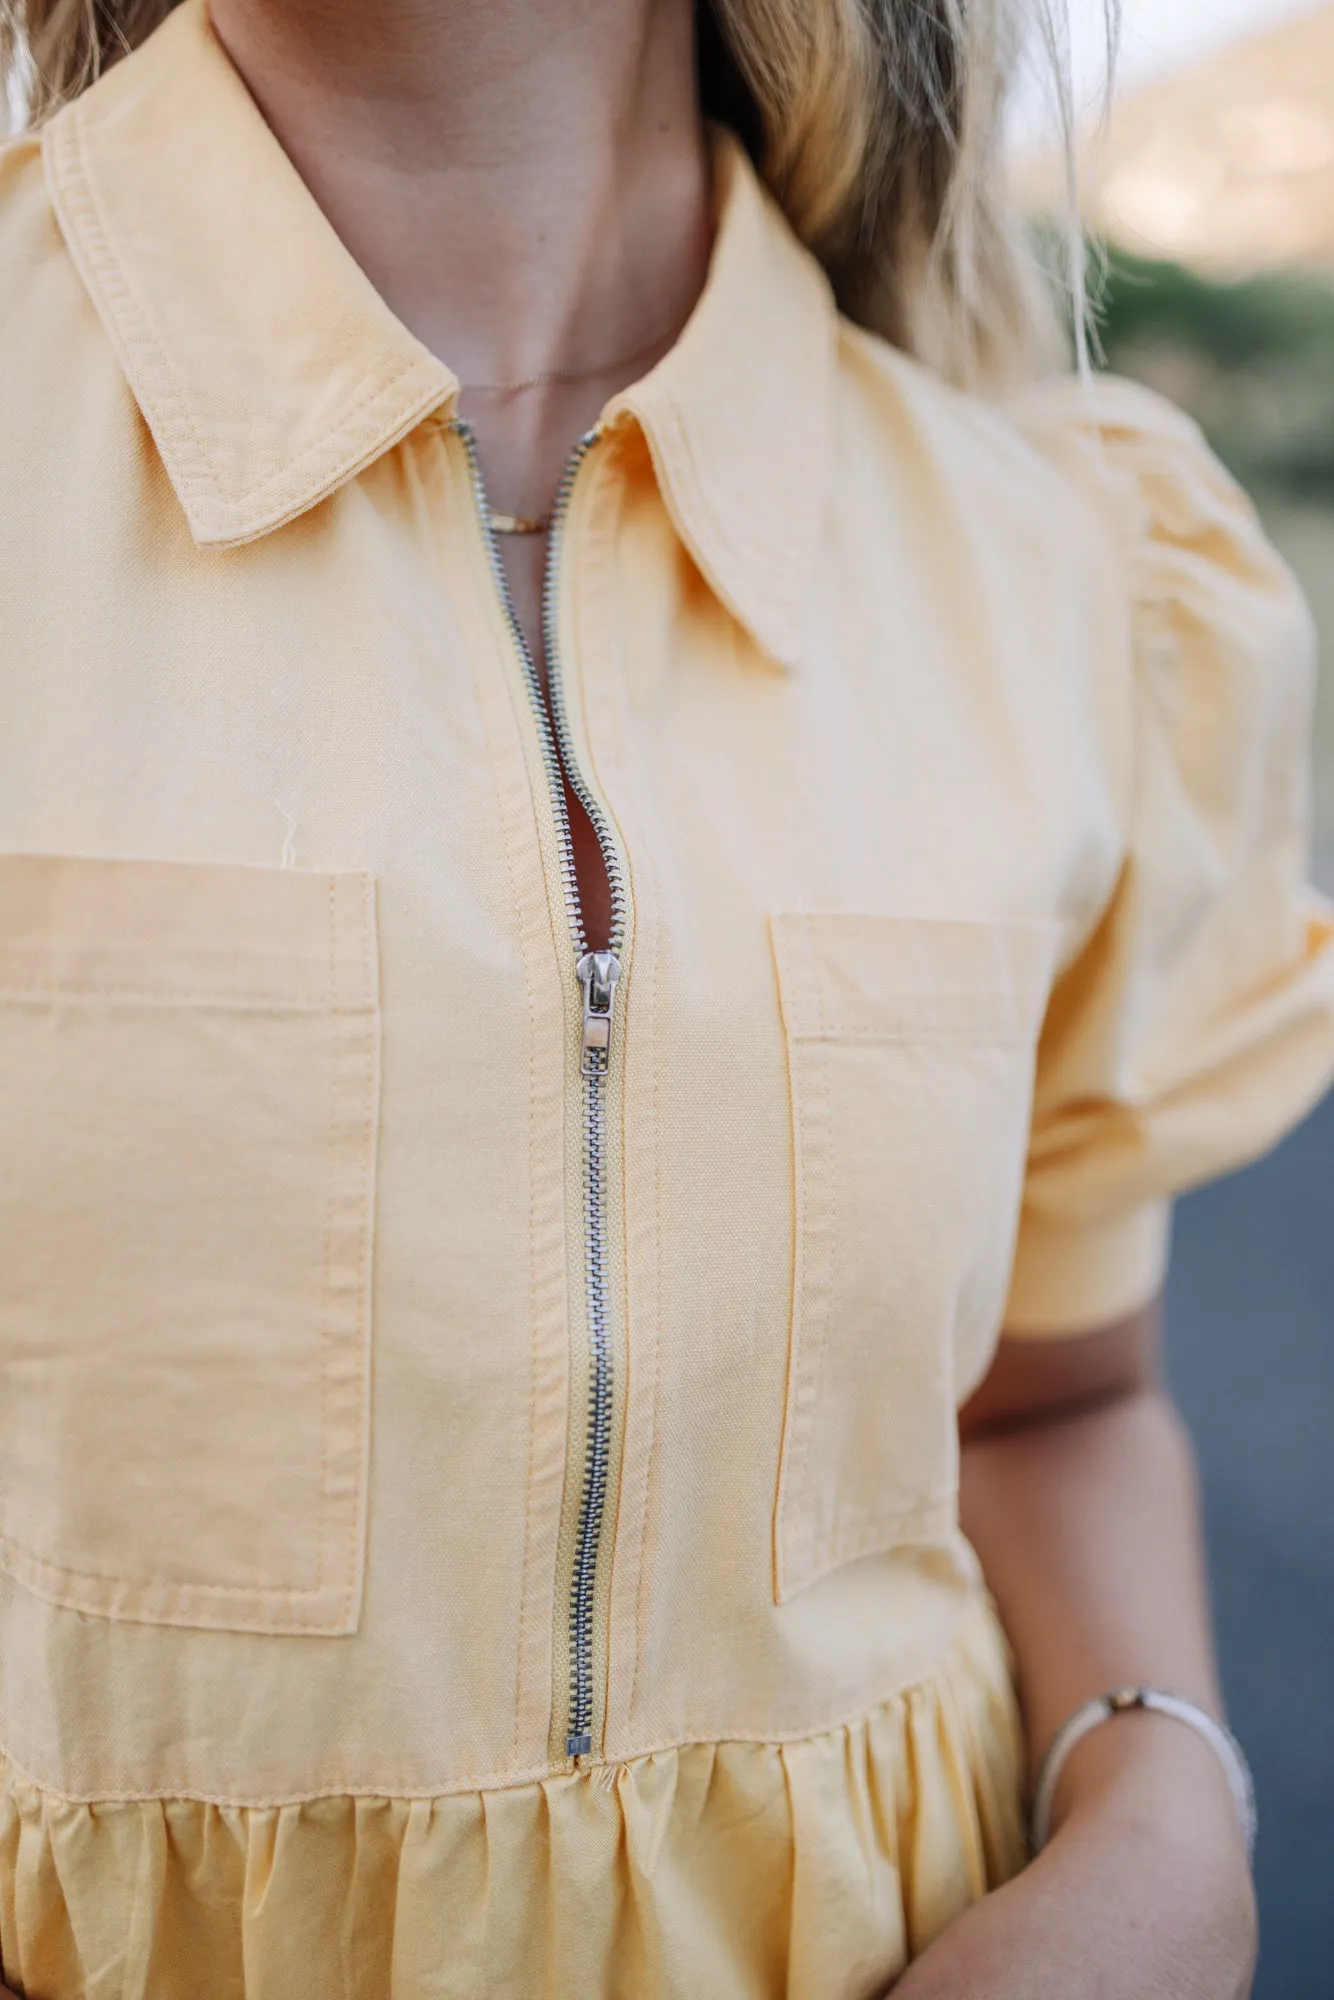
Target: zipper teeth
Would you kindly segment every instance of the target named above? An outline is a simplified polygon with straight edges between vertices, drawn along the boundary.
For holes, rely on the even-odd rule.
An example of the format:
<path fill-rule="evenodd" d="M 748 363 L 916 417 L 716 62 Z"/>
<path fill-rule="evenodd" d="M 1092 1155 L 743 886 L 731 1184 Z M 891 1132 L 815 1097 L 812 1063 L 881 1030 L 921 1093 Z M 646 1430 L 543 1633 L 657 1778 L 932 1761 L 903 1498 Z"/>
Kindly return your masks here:
<path fill-rule="evenodd" d="M 589 1075 L 584 1080 L 587 1223 L 585 1247 L 585 1275 L 591 1362 L 587 1411 L 586 1453 L 576 1552 L 570 1587 L 571 1654 L 567 1750 L 578 1755 L 590 1742 L 593 1713 L 593 1631 L 597 1561 L 605 1509 L 612 1432 L 613 1376 L 607 1289 L 606 1222 L 603 1204 L 605 1181 L 605 1089 L 602 1075 Z"/>
<path fill-rule="evenodd" d="M 618 955 L 623 943 L 626 902 L 624 880 L 606 816 L 588 788 L 571 751 L 568 720 L 560 674 L 557 623 L 557 588 L 566 514 L 578 471 L 601 433 L 596 428 L 583 436 L 567 461 L 551 511 L 543 593 L 543 633 L 547 666 L 547 696 L 518 617 L 494 530 L 475 435 L 465 419 L 454 418 L 452 427 L 463 443 L 492 576 L 524 674 L 538 728 L 542 755 L 554 812 L 567 917 L 576 957 L 582 957 L 588 948 L 576 873 L 571 823 L 564 790 L 565 779 L 587 815 L 597 838 L 608 882 L 611 916 L 608 949 Z"/>
<path fill-rule="evenodd" d="M 543 637 L 547 663 L 547 687 L 558 755 L 571 788 L 593 827 L 607 875 L 610 906 L 610 932 L 607 949 L 619 956 L 624 937 L 625 887 L 616 850 L 604 811 L 591 793 L 572 753 L 562 676 L 559 670 L 558 587 L 565 524 L 570 498 L 580 469 L 600 434 L 596 428 L 583 436 L 567 461 L 551 510 L 543 590 Z M 582 956 L 587 945 L 574 868 L 572 842 L 566 884 L 574 913 L 572 929 L 577 952 Z M 538 703 L 542 694 L 527 647 L 523 647 Z M 570 820 L 565 812 L 567 834 Z"/>
<path fill-rule="evenodd" d="M 614 1400 L 607 1247 L 605 1129 L 605 1075 L 583 1073 L 584 1111 L 585 1284 L 590 1362 L 583 1476 L 569 1599 L 570 1665 L 566 1748 L 571 1757 L 590 1753 L 594 1700 L 594 1630 L 597 1567 L 606 1507 Z M 552 507 L 544 576 L 542 621 L 547 670 L 546 693 L 516 612 L 490 514 L 476 437 L 465 420 L 455 417 L 452 427 L 463 443 L 493 580 L 523 672 L 537 728 L 555 823 L 567 917 L 577 962 L 588 952 L 565 789 L 566 782 L 594 828 L 607 878 L 610 907 L 609 952 L 619 956 L 624 940 L 626 901 L 624 880 L 608 822 L 573 757 L 559 661 L 557 619 L 559 570 L 566 517 L 577 474 L 600 434 L 596 428 L 582 438 L 567 461 Z"/>

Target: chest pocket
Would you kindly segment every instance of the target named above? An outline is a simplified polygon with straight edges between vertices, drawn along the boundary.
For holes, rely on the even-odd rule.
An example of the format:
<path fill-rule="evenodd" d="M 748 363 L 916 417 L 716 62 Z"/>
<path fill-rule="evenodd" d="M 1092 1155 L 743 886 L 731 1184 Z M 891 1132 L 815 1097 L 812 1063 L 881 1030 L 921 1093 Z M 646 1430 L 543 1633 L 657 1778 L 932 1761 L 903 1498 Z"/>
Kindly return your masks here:
<path fill-rule="evenodd" d="M 363 875 L 206 864 L 0 856 L 0 1567 L 35 1594 L 90 1614 L 162 1624 L 333 1634 L 355 1629 L 360 1601 L 366 1484 L 370 1250 L 378 1079 L 378 1009 L 372 883 Z"/>
<path fill-rule="evenodd" d="M 775 1593 L 779 1601 L 842 1562 L 949 1531 L 955 1521 L 958 1453 L 954 1353 L 970 1332 L 990 1332 L 1002 1312 L 1021 1196 L 1037 1034 L 1050 980 L 1057 931 L 1047 924 L 954 922 L 867 916 L 781 915 L 770 920 L 788 1052 L 794 1141 L 796 1243 L 787 1402 L 775 1521 Z"/>

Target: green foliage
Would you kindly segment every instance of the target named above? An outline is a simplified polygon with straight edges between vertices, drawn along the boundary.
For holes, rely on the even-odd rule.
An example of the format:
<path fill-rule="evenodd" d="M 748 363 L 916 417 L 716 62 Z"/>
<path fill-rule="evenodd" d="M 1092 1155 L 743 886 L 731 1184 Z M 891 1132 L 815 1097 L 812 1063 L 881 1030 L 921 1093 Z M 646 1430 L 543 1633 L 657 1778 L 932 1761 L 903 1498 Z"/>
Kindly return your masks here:
<path fill-rule="evenodd" d="M 1184 267 L 1113 250 L 1107 254 L 1104 293 L 1099 314 L 1105 337 L 1111 342 L 1165 340 L 1208 352 L 1221 366 L 1242 367 L 1263 363 L 1277 355 L 1304 357 L 1327 342 L 1334 331 L 1334 287 L 1323 280 L 1295 272 L 1267 273 L 1227 283 L 1217 282 Z"/>
<path fill-rule="evenodd" d="M 1159 387 L 1194 414 L 1221 455 L 1247 484 L 1269 493 L 1334 502 L 1334 281 L 1297 273 L 1264 274 L 1232 282 L 1218 282 L 1174 264 L 1110 252 L 1097 304 L 1099 335 L 1108 366 Z"/>

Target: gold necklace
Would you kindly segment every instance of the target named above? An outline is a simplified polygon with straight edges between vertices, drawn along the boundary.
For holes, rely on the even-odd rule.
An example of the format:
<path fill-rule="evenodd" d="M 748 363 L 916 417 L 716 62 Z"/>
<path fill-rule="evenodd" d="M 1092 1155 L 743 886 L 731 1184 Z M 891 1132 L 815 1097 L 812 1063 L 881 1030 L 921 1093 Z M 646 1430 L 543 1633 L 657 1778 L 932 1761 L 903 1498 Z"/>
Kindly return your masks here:
<path fill-rule="evenodd" d="M 674 323 L 631 351 L 586 367 L 548 370 L 511 381 L 461 382 L 459 390 L 487 394 L 512 394 L 547 385 L 580 382 L 623 369 L 654 350 L 665 346 L 673 336 L 676 327 Z"/>
<path fill-rule="evenodd" d="M 673 329 L 665 329 L 632 351 L 585 368 L 553 369 L 511 381 L 495 382 L 460 382 L 460 391 L 478 394 L 509 395 L 548 385 L 582 382 L 626 368 L 649 353 L 664 346 L 671 338 Z M 550 516 L 521 516 L 491 510 L 488 518 L 493 534 L 508 536 L 526 536 L 544 533 L 548 529 Z"/>
<path fill-rule="evenodd" d="M 545 532 L 549 526 L 550 515 L 539 517 L 519 516 L 497 512 L 493 509 L 488 511 L 491 531 L 497 535 L 517 536 L 534 535 Z"/>

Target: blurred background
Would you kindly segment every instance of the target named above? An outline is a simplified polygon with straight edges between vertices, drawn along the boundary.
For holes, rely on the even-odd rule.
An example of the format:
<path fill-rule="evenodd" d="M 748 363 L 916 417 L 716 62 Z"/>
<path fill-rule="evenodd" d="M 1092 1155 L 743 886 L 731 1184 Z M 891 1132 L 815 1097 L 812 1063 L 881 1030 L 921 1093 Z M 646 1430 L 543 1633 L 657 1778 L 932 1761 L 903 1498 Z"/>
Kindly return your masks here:
<path fill-rule="evenodd" d="M 1086 221 L 1107 256 L 1099 324 L 1106 365 L 1158 388 L 1189 409 L 1254 497 L 1271 533 L 1303 581 L 1321 629 L 1323 661 L 1314 750 L 1314 868 L 1323 888 L 1334 893 L 1334 4 L 1297 0 L 1127 0 L 1111 110 L 1104 119 L 1106 41 L 1101 0 L 1070 0 Z M 1254 1763 L 1262 1824 L 1257 1863 L 1263 1926 L 1257 2000 L 1334 2000 L 1334 1098 L 1267 1161 L 1179 1204 L 1168 1316 L 1171 1379 L 1200 1449 L 1225 1688 L 1231 1720 Z M 1036 212 L 1058 186 L 1052 108 L 1035 82 L 1017 103 L 1014 135 L 1021 185 Z"/>

